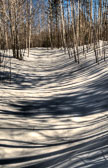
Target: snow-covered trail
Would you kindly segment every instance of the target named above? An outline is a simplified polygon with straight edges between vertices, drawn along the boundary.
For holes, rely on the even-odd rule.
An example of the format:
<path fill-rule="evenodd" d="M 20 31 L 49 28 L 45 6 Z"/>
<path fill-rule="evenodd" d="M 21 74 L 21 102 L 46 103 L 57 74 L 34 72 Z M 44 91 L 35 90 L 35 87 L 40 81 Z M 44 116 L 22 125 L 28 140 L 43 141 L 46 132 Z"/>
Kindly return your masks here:
<path fill-rule="evenodd" d="M 63 51 L 55 49 L 51 51 L 43 48 L 37 48 L 35 49 L 31 49 L 30 58 L 25 57 L 25 61 L 18 61 L 14 59 L 12 61 L 12 79 L 11 83 L 4 84 L 0 84 L 0 162 L 0 167 L 9 168 L 15 167 L 21 168 L 23 167 L 46 168 L 108 168 L 108 58 L 105 63 L 103 60 L 98 66 L 95 61 L 93 53 L 88 54 L 86 61 L 82 56 L 80 65 L 75 64 L 72 59 L 68 59 L 68 55 L 63 53 Z"/>

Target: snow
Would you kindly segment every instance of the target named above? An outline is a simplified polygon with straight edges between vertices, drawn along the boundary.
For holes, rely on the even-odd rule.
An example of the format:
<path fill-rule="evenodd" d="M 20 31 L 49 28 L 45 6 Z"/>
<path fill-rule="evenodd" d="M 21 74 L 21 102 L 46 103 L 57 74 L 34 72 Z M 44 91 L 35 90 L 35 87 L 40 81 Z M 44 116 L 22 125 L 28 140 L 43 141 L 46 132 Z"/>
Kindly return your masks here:
<path fill-rule="evenodd" d="M 30 57 L 25 56 L 24 61 L 20 61 L 15 59 L 11 59 L 12 73 L 12 77 L 11 82 L 1 83 L 0 86 L 0 97 L 1 95 L 0 104 L 0 167 L 17 168 L 25 167 L 46 168 L 44 167 L 53 168 L 103 168 L 108 168 L 108 51 L 106 52 L 107 58 L 105 62 L 100 59 L 100 63 L 99 65 L 95 63 L 95 57 L 93 52 L 88 54 L 86 59 L 80 54 L 81 64 L 74 63 L 73 59 L 68 59 L 68 54 L 66 54 L 60 49 L 53 49 L 53 50 L 42 48 L 32 48 L 30 52 Z"/>

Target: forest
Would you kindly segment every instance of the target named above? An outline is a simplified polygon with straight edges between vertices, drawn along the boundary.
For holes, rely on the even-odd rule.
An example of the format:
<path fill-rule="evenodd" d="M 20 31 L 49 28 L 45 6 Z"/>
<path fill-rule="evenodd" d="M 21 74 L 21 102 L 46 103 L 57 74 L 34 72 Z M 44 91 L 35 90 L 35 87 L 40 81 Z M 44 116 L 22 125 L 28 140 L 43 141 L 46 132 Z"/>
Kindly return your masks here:
<path fill-rule="evenodd" d="M 95 52 L 97 47 L 100 47 L 96 44 L 100 41 L 98 40 L 104 41 L 108 41 L 108 35 L 107 31 L 108 27 L 108 1 L 106 0 L 47 0 L 38 0 L 40 1 L 24 0 L 19 1 L 17 0 L 1 0 L 0 3 L 0 46 L 1 50 L 5 50 L 12 49 L 14 58 L 21 59 L 23 58 L 22 50 L 28 49 L 28 57 L 29 53 L 30 47 L 49 47 L 53 48 L 55 47 L 59 48 L 62 47 L 69 52 L 70 57 L 70 49 L 74 47 L 74 55 L 75 61 L 79 62 L 79 53 L 78 46 L 83 46 L 83 54 L 86 49 L 85 45 L 87 45 L 87 50 L 92 46 Z M 96 53 L 96 60 L 98 63 L 98 57 Z M 0 57 L 1 61 L 3 59 Z M 102 45 L 104 46 L 104 42 Z M 105 60 L 105 54 L 104 57 Z"/>
<path fill-rule="evenodd" d="M 108 168 L 108 0 L 0 0 L 0 168 Z"/>

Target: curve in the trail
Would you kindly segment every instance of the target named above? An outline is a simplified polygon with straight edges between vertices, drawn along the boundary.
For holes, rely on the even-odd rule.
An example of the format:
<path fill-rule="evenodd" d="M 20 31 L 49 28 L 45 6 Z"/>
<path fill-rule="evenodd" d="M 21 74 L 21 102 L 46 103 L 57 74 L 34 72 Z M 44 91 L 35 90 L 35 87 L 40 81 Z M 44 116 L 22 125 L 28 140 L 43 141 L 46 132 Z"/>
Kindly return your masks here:
<path fill-rule="evenodd" d="M 20 61 L 12 60 L 12 78 L 10 83 L 1 84 L 0 95 L 1 95 L 0 106 L 0 167 L 11 168 L 15 167 L 45 168 L 108 168 L 108 60 L 106 54 L 106 62 L 100 60 L 99 66 L 95 62 L 95 57 L 93 52 L 87 55 L 86 61 L 82 55 L 80 55 L 80 64 L 75 63 L 73 59 L 69 59 L 67 54 L 63 53 L 63 51 L 58 49 L 50 50 L 43 48 L 31 49 L 29 58 L 25 57 L 24 62 Z"/>

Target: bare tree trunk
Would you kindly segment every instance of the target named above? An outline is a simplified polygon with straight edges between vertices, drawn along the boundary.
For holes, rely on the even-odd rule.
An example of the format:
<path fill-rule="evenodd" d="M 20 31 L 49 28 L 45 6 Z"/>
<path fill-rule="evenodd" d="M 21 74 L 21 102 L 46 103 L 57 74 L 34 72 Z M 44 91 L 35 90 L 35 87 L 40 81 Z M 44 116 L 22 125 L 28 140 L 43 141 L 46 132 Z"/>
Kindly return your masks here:
<path fill-rule="evenodd" d="M 62 30 L 63 44 L 64 49 L 66 52 L 66 44 L 65 31 L 65 24 L 63 10 L 63 0 L 60 0 L 60 5 L 61 19 Z"/>
<path fill-rule="evenodd" d="M 31 14 L 32 4 L 32 0 L 30 0 L 29 3 L 29 15 L 28 28 L 28 56 L 29 58 L 30 51 L 31 37 Z"/>

